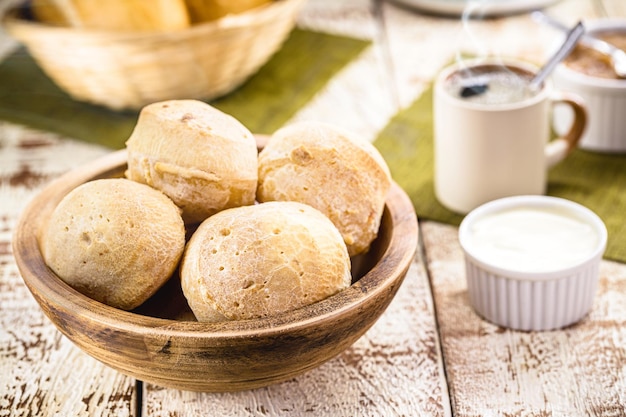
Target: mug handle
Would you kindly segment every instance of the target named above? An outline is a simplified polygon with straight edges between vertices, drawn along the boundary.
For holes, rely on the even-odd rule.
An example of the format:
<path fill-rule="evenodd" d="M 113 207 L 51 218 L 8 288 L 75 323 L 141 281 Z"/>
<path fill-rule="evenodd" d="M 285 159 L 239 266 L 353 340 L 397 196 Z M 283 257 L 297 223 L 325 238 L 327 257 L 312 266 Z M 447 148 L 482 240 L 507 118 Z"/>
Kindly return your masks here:
<path fill-rule="evenodd" d="M 551 101 L 553 106 L 558 103 L 562 103 L 570 106 L 574 112 L 574 116 L 572 124 L 568 132 L 563 136 L 548 143 L 545 149 L 547 165 L 549 168 L 566 158 L 573 149 L 575 149 L 583 134 L 587 125 L 588 113 L 585 105 L 582 99 L 577 95 L 565 92 L 556 91 L 551 94 Z"/>

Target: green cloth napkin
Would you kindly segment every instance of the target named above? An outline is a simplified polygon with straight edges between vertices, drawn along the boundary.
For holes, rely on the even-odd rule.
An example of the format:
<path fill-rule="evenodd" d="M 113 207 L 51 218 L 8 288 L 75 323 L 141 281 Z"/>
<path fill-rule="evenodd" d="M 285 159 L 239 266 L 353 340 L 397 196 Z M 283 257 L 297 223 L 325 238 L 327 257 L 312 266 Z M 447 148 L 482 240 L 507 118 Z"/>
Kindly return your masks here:
<path fill-rule="evenodd" d="M 238 119 L 254 133 L 271 133 L 280 127 L 289 119 L 323 87 L 331 77 L 364 50 L 371 42 L 305 30 L 294 29 L 280 50 L 251 78 L 234 92 L 211 102 L 216 107 Z M 102 107 L 75 101 L 55 85 L 40 69 L 29 54 L 21 48 L 0 64 L 0 119 L 6 120 L 116 149 L 123 148 L 137 120 L 138 112 L 116 112 Z"/>
<path fill-rule="evenodd" d="M 434 192 L 433 177 L 432 85 L 420 97 L 407 108 L 399 112 L 381 132 L 374 142 L 385 158 L 396 181 L 409 195 L 414 205 L 419 218 L 438 221 L 458 226 L 464 217 L 448 210 L 437 202 Z M 626 263 L 626 155 L 594 153 L 578 149 L 549 172 L 548 194 L 577 202 L 594 211 L 604 222 L 608 230 L 608 241 L 605 258 Z"/>

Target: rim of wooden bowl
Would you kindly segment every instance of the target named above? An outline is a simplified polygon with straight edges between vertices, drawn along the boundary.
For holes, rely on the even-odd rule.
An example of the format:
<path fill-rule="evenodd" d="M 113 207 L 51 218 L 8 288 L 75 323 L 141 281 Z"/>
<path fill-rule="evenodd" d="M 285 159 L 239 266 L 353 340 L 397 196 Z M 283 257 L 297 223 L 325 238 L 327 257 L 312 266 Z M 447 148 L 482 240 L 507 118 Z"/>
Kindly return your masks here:
<path fill-rule="evenodd" d="M 418 235 L 417 218 L 411 202 L 406 193 L 394 182 L 386 200 L 385 216 L 392 224 L 388 245 L 381 256 L 372 268 L 348 288 L 324 300 L 287 313 L 265 318 L 214 323 L 157 318 L 115 308 L 96 301 L 78 292 L 65 283 L 46 266 L 39 248 L 38 240 L 39 232 L 60 200 L 70 191 L 84 182 L 101 178 L 119 177 L 126 167 L 126 150 L 120 150 L 107 155 L 85 166 L 72 170 L 53 181 L 40 192 L 24 210 L 18 222 L 13 241 L 13 248 L 15 259 L 24 281 L 35 298 L 42 297 L 49 303 L 84 319 L 92 320 L 115 330 L 148 336 L 153 335 L 157 329 L 159 334 L 166 337 L 209 338 L 256 337 L 283 334 L 287 329 L 316 327 L 325 321 L 331 322 L 346 312 L 361 308 L 366 301 L 399 284 L 406 274 L 417 249 Z"/>

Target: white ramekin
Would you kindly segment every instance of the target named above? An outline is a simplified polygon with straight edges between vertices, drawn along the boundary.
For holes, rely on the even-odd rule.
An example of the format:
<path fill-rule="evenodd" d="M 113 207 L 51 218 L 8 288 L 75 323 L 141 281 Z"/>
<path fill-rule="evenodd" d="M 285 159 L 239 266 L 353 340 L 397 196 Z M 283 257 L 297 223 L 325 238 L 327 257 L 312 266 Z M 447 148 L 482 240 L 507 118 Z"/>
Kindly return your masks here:
<path fill-rule="evenodd" d="M 597 287 L 600 263 L 606 246 L 607 230 L 601 219 L 589 209 L 577 203 L 560 198 L 545 196 L 515 196 L 492 201 L 477 208 L 468 214 L 461 223 L 459 230 L 459 240 L 465 255 L 466 277 L 470 304 L 478 315 L 495 324 L 516 330 L 535 331 L 558 329 L 572 324 L 580 320 L 591 310 Z M 583 259 L 563 269 L 540 272 L 532 272 L 502 268 L 494 265 L 473 247 L 471 235 L 473 226 L 477 220 L 513 208 L 526 208 L 560 210 L 590 225 L 597 235 L 597 244 L 594 250 Z"/>
<path fill-rule="evenodd" d="M 554 86 L 561 90 L 575 93 L 583 99 L 587 107 L 589 118 L 586 131 L 579 143 L 579 147 L 590 151 L 607 152 L 626 152 L 626 80 L 608 79 L 590 76 L 573 70 L 562 63 L 556 67 L 553 77 Z M 626 31 L 626 19 L 600 19 L 585 22 L 585 26 L 590 34 L 608 30 Z M 559 131 L 565 129 L 571 122 L 572 115 L 568 108 L 560 107 L 555 110 L 555 126 Z"/>

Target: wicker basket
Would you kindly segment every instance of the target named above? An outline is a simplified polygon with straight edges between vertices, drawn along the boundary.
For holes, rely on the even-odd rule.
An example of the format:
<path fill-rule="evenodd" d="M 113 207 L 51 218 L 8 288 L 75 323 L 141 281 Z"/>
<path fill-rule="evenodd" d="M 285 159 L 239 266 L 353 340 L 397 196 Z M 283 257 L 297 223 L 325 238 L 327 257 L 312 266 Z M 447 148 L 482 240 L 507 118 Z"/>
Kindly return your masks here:
<path fill-rule="evenodd" d="M 25 45 L 38 64 L 53 81 L 75 99 L 105 106 L 115 110 L 138 109 L 149 103 L 168 99 L 193 98 L 208 100 L 226 94 L 240 85 L 259 69 L 280 47 L 295 25 L 296 15 L 305 0 L 277 0 L 266 5 L 237 15 L 230 15 L 215 21 L 193 25 L 187 29 L 163 32 L 111 32 L 46 25 L 23 17 L 23 9 L 15 9 L 8 12 L 3 20 L 4 27 L 9 34 Z"/>

